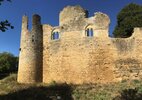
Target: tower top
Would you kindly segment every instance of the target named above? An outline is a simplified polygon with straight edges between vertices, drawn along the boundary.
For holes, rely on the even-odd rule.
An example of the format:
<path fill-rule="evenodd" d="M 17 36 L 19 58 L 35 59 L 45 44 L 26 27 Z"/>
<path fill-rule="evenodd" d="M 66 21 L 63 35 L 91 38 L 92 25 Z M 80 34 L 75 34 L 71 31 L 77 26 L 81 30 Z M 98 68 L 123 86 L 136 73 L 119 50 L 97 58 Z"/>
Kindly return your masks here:
<path fill-rule="evenodd" d="M 41 17 L 37 14 L 34 14 L 32 18 L 32 25 L 34 26 L 38 24 L 40 24 Z"/>

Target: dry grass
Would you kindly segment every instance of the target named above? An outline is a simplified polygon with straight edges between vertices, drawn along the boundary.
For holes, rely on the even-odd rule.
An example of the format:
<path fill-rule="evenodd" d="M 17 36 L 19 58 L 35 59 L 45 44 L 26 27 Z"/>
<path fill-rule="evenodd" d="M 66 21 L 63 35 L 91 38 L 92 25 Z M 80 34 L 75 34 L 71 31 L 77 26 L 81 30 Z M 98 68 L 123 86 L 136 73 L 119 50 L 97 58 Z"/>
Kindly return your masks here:
<path fill-rule="evenodd" d="M 58 84 L 54 83 L 56 82 L 49 84 L 29 84 L 31 85 L 21 84 L 17 83 L 16 80 L 17 75 L 15 74 L 11 74 L 11 75 L 7 77 L 2 80 L 0 80 L 0 100 L 142 100 L 142 82 L 137 80 L 129 81 L 127 81 L 125 80 L 119 83 L 107 84 L 108 85 L 100 84 L 92 84 L 76 85 Z M 133 99 L 130 99 L 131 98 Z"/>

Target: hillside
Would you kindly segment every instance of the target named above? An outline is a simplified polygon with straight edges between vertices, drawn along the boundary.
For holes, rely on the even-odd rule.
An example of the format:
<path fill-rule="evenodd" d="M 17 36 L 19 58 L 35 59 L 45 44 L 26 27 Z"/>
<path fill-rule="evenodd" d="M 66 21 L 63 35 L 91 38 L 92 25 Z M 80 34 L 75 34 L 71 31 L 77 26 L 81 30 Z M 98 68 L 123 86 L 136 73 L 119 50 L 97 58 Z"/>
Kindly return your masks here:
<path fill-rule="evenodd" d="M 110 84 L 105 85 L 101 84 L 92 84 L 76 85 L 58 84 L 57 85 L 54 81 L 50 84 L 30 84 L 32 85 L 21 84 L 17 83 L 16 80 L 17 75 L 15 74 L 11 74 L 11 75 L 1 80 L 0 81 L 0 100 L 142 100 L 142 82 L 137 80 L 129 81 L 124 80 L 120 83 Z"/>

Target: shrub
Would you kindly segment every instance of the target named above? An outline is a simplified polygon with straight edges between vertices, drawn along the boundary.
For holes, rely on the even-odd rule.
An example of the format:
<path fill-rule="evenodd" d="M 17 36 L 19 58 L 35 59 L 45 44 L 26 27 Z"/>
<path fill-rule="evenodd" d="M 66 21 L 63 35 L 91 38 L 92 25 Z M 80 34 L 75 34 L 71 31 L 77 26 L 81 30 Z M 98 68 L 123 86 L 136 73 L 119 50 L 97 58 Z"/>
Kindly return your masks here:
<path fill-rule="evenodd" d="M 17 67 L 18 63 L 17 65 L 18 61 L 18 58 L 11 54 L 11 53 L 3 52 L 5 53 L 0 53 L 0 73 L 11 73 L 17 71 Z"/>

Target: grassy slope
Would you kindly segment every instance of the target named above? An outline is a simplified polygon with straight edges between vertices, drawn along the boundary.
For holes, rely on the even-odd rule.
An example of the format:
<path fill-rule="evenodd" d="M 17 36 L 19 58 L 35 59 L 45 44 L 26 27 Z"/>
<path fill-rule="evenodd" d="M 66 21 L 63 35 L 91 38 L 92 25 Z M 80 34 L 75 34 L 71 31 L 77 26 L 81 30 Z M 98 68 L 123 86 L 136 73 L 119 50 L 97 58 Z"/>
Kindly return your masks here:
<path fill-rule="evenodd" d="M 34 84 L 30 85 L 20 84 L 16 82 L 16 79 L 17 75 L 15 74 L 11 74 L 11 75 L 7 77 L 2 80 L 0 80 L 0 100 L 142 100 L 142 82 L 137 80 L 129 81 L 122 81 L 121 83 L 109 84 L 105 85 L 99 84 L 89 84 L 74 86 L 75 85 L 59 84 L 53 83 L 46 85 L 48 84 Z"/>

